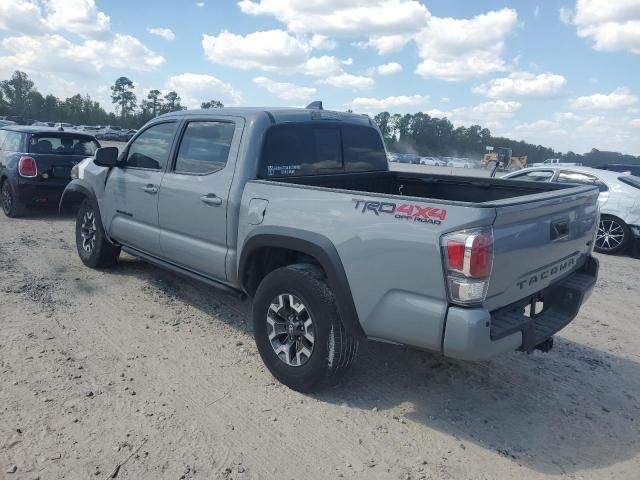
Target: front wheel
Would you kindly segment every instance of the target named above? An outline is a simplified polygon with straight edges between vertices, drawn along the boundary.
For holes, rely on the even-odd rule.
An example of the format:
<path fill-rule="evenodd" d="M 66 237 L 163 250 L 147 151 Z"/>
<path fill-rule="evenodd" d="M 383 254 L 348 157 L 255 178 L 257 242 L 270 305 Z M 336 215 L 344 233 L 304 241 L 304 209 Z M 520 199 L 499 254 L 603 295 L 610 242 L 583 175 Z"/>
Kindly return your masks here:
<path fill-rule="evenodd" d="M 92 268 L 103 268 L 111 266 L 115 264 L 120 253 L 120 248 L 109 241 L 106 236 L 102 225 L 98 209 L 89 199 L 85 199 L 80 206 L 78 212 L 76 222 L 76 243 L 78 253 L 83 263 Z"/>
<path fill-rule="evenodd" d="M 277 269 L 267 275 L 258 288 L 253 303 L 254 334 L 257 347 L 264 363 L 277 380 L 295 390 L 305 392 L 335 383 L 355 360 L 358 348 L 358 341 L 346 331 L 337 313 L 334 296 L 319 267 L 308 264 L 298 264 Z"/>
<path fill-rule="evenodd" d="M 623 221 L 616 217 L 608 215 L 602 215 L 600 221 L 595 243 L 595 250 L 600 253 L 609 254 L 614 254 L 625 250 L 628 246 L 631 239 L 631 233 L 629 228 Z"/>

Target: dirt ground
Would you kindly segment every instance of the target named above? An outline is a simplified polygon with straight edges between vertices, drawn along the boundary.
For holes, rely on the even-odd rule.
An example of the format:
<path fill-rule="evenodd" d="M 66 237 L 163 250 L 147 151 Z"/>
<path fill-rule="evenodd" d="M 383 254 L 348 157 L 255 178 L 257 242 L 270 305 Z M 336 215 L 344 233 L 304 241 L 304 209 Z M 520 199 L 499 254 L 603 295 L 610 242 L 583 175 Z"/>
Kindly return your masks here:
<path fill-rule="evenodd" d="M 74 248 L 74 218 L 44 211 L 19 220 L 0 219 L 0 479 L 58 479 L 109 478 L 116 465 L 126 460 L 116 477 L 132 479 L 352 479 L 532 479 L 551 478 L 636 479 L 640 470 L 640 314 L 640 261 L 625 257 L 601 257 L 601 274 L 595 292 L 574 323 L 559 334 L 554 350 L 547 354 L 509 354 L 486 363 L 465 363 L 385 344 L 368 343 L 345 381 L 333 389 L 312 395 L 298 394 L 276 383 L 262 364 L 247 324 L 247 305 L 225 294 L 123 255 L 118 266 L 103 272 L 83 267 Z"/>

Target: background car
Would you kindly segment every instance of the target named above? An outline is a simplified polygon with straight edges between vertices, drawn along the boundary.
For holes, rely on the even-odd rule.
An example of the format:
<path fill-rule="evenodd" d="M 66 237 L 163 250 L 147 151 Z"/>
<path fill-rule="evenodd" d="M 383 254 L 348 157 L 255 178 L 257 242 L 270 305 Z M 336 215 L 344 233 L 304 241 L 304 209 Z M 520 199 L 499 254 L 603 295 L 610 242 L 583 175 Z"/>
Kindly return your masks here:
<path fill-rule="evenodd" d="M 477 164 L 473 160 L 464 158 L 450 158 L 447 162 L 447 167 L 462 168 L 476 168 Z"/>
<path fill-rule="evenodd" d="M 0 128 L 0 198 L 4 214 L 9 217 L 19 217 L 27 207 L 46 204 L 57 204 L 64 189 L 71 179 L 71 169 L 83 159 L 93 156 L 100 145 L 93 136 L 74 131 L 62 131 L 57 128 L 11 125 Z"/>
<path fill-rule="evenodd" d="M 548 166 L 529 168 L 505 175 L 501 178 L 527 181 L 573 183 L 597 186 L 600 191 L 599 201 L 601 214 L 600 223 L 596 238 L 595 247 L 596 251 L 608 254 L 620 253 L 635 243 L 640 242 L 640 178 L 631 175 L 585 167 Z"/>
<path fill-rule="evenodd" d="M 640 177 L 640 165 L 618 164 L 606 164 L 604 165 L 600 165 L 595 167 L 596 169 L 600 169 L 618 172 L 628 172 L 632 175 Z"/>
<path fill-rule="evenodd" d="M 420 157 L 420 164 L 424 165 L 437 166 L 446 166 L 446 162 L 440 160 L 440 159 L 433 157 Z"/>

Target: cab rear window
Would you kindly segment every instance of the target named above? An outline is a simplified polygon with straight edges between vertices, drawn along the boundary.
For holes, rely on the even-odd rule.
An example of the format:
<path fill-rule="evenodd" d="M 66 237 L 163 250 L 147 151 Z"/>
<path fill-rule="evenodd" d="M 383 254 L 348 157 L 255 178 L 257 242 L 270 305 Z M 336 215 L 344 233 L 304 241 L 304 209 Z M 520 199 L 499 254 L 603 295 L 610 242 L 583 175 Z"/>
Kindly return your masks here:
<path fill-rule="evenodd" d="M 46 134 L 44 135 L 33 135 L 29 140 L 28 153 L 41 154 L 70 155 L 81 155 L 94 156 L 96 149 L 100 147 L 96 141 L 88 137 L 73 135 L 56 135 Z"/>
<path fill-rule="evenodd" d="M 631 175 L 623 175 L 625 176 L 618 177 L 618 180 L 630 186 L 640 189 L 640 177 L 635 176 Z"/>
<path fill-rule="evenodd" d="M 305 122 L 285 124 L 274 126 L 268 130 L 263 147 L 258 175 L 262 178 L 271 178 L 275 177 L 387 170 L 387 161 L 383 143 L 377 130 L 371 127 L 326 123 Z"/>

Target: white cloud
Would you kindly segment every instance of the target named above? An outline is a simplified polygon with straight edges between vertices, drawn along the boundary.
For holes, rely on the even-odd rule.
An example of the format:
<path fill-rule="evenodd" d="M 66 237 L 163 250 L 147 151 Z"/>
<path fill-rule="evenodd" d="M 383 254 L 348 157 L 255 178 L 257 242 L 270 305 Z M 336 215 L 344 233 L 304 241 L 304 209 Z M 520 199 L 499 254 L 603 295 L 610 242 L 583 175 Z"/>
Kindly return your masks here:
<path fill-rule="evenodd" d="M 426 114 L 433 118 L 446 118 L 450 117 L 451 113 L 440 109 L 435 108 L 424 112 Z"/>
<path fill-rule="evenodd" d="M 197 2 L 196 5 L 197 7 L 201 8 L 205 6 L 205 3 L 203 2 Z"/>
<path fill-rule="evenodd" d="M 544 97 L 555 97 L 563 94 L 567 82 L 564 76 L 546 72 L 536 75 L 525 72 L 513 73 L 507 77 L 495 79 L 487 83 L 477 86 L 472 90 L 476 93 L 480 93 L 492 98 L 498 98 L 503 99 L 508 98 L 531 97 L 543 98 Z"/>
<path fill-rule="evenodd" d="M 539 17 L 540 13 L 540 7 L 539 5 L 535 5 L 534 12 L 533 11 L 534 17 Z"/>
<path fill-rule="evenodd" d="M 548 131 L 552 129 L 557 127 L 557 123 L 549 120 L 538 120 L 536 121 L 517 125 L 514 130 L 522 132 L 529 132 Z"/>
<path fill-rule="evenodd" d="M 94 0 L 6 0 L 0 3 L 0 29 L 22 33 L 29 32 L 30 35 L 39 35 L 47 33 L 53 33 L 67 32 L 76 34 L 86 38 L 104 38 L 110 35 L 110 17 L 103 12 L 99 11 Z"/>
<path fill-rule="evenodd" d="M 212 62 L 221 64 L 245 70 L 251 69 L 272 70 L 278 70 L 282 68 L 292 68 L 298 66 L 306 61 L 311 48 L 307 43 L 282 30 L 258 31 L 242 36 L 224 31 L 217 35 L 203 35 L 202 46 L 206 56 Z"/>
<path fill-rule="evenodd" d="M 108 35 L 110 31 L 110 17 L 96 7 L 95 0 L 47 0 L 44 4 L 49 14 L 47 18 L 47 22 L 53 31 L 63 30 L 86 37 L 90 37 Z"/>
<path fill-rule="evenodd" d="M 402 65 L 396 62 L 391 62 L 386 64 L 380 65 L 376 68 L 377 73 L 384 76 L 388 75 L 392 75 L 401 72 L 403 69 Z"/>
<path fill-rule="evenodd" d="M 210 75 L 190 73 L 184 73 L 169 78 L 166 83 L 167 89 L 176 91 L 182 97 L 182 103 L 190 108 L 199 108 L 202 102 L 214 99 L 222 101 L 226 106 L 242 104 L 242 97 L 241 93 L 229 84 L 222 81 L 215 77 Z"/>
<path fill-rule="evenodd" d="M 365 90 L 371 88 L 375 85 L 375 81 L 369 77 L 357 75 L 352 75 L 344 72 L 337 75 L 333 75 L 319 81 L 316 83 L 330 85 L 338 88 L 342 88 L 354 90 Z"/>
<path fill-rule="evenodd" d="M 313 33 L 358 36 L 366 36 L 375 31 L 377 36 L 405 33 L 420 30 L 430 15 L 426 7 L 416 0 L 326 0 L 321 2 L 304 0 L 241 0 L 238 4 L 243 12 L 252 15 L 270 15 L 287 25 L 288 30 L 297 33 Z"/>
<path fill-rule="evenodd" d="M 416 73 L 424 78 L 435 78 L 451 81 L 457 81 L 505 70 L 506 66 L 501 56 L 506 38 L 517 26 L 517 14 L 515 10 L 506 8 L 498 11 L 493 11 L 468 19 L 460 19 L 432 17 L 425 28 L 415 38 L 419 56 L 423 59 L 416 69 Z"/>
<path fill-rule="evenodd" d="M 396 35 L 372 36 L 367 41 L 355 42 L 354 45 L 359 48 L 373 48 L 377 50 L 380 55 L 384 55 L 400 51 L 406 44 L 410 42 L 413 37 L 413 34 L 398 34 Z"/>
<path fill-rule="evenodd" d="M 166 40 L 171 41 L 175 39 L 175 35 L 173 31 L 171 29 L 167 28 L 158 27 L 156 28 L 147 28 L 147 30 L 150 34 L 159 36 L 165 39 Z"/>
<path fill-rule="evenodd" d="M 640 55 L 640 0 L 577 0 L 575 10 L 561 9 L 560 16 L 562 21 L 575 25 L 578 36 L 592 40 L 594 49 L 601 51 L 613 51 L 624 50 Z"/>
<path fill-rule="evenodd" d="M 265 89 L 269 92 L 285 100 L 302 100 L 307 99 L 316 94 L 317 90 L 312 87 L 306 87 L 284 82 L 277 82 L 265 77 L 255 77 L 252 82 L 257 86 Z"/>
<path fill-rule="evenodd" d="M 88 74 L 95 74 L 95 70 L 110 68 L 144 71 L 154 70 L 164 63 L 165 59 L 150 50 L 135 38 L 128 35 L 116 34 L 108 40 L 86 40 L 79 44 L 75 44 L 59 35 L 46 35 L 35 37 L 24 36 L 14 37 L 8 37 L 0 40 L 0 46 L 10 54 L 0 57 L 0 65 L 8 70 L 20 69 L 29 72 L 37 71 L 42 72 L 72 72 Z"/>
<path fill-rule="evenodd" d="M 312 36 L 310 44 L 312 48 L 324 50 L 333 50 L 336 46 L 336 42 L 325 35 L 316 34 Z"/>
<path fill-rule="evenodd" d="M 297 67 L 297 71 L 306 75 L 319 76 L 329 76 L 338 74 L 342 72 L 342 66 L 343 62 L 337 58 L 332 56 L 323 56 L 319 57 L 311 57 L 302 64 Z"/>
<path fill-rule="evenodd" d="M 638 97 L 632 94 L 628 88 L 619 88 L 608 94 L 599 93 L 588 96 L 581 96 L 571 101 L 571 107 L 582 110 L 622 110 L 632 108 L 638 101 Z"/>
<path fill-rule="evenodd" d="M 414 107 L 417 109 L 421 105 L 423 105 L 429 101 L 429 96 L 414 95 L 412 96 L 392 96 L 380 99 L 376 98 L 358 97 L 354 99 L 351 103 L 354 109 L 369 112 L 377 112 L 404 107 Z"/>
<path fill-rule="evenodd" d="M 640 118 L 636 119 L 632 119 L 630 122 L 630 124 L 633 128 L 634 127 L 640 128 Z"/>

